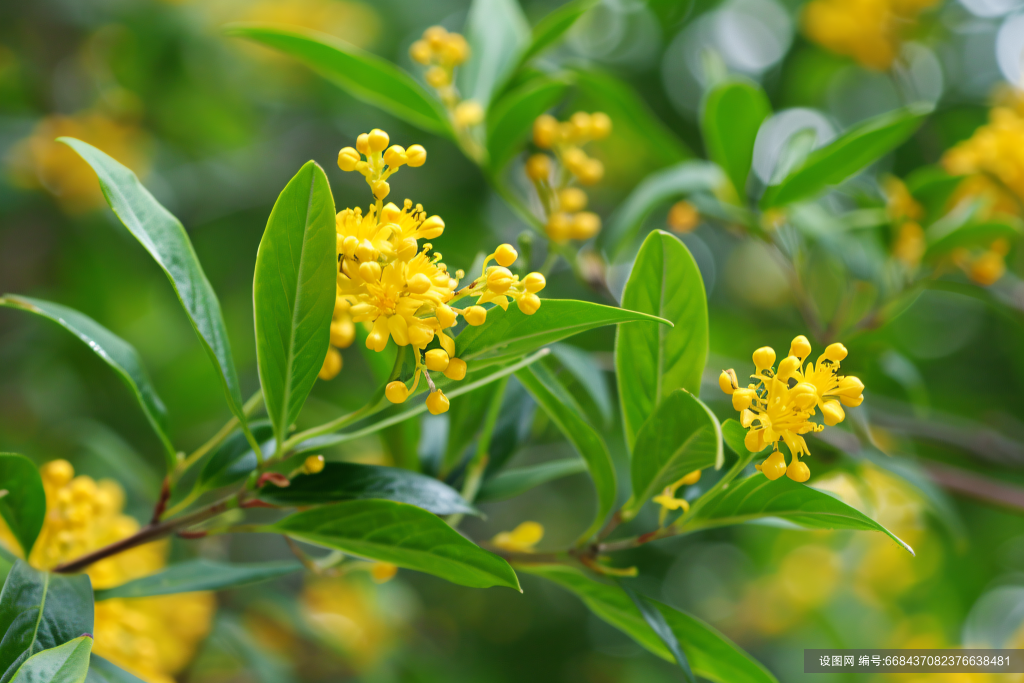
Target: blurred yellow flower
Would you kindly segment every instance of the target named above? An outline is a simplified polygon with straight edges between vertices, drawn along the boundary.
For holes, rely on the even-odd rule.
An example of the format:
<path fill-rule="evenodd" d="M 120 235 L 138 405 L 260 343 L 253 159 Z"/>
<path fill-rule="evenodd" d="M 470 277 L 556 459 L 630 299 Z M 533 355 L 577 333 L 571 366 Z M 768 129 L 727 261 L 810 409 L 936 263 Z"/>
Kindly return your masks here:
<path fill-rule="evenodd" d="M 64 136 L 75 137 L 99 148 L 140 175 L 144 175 L 149 165 L 148 136 L 136 126 L 116 121 L 100 113 L 85 112 L 70 116 L 56 115 L 47 116 L 38 123 L 30 135 L 14 145 L 7 160 L 9 172 L 15 184 L 26 189 L 43 188 L 55 195 L 63 209 L 70 213 L 80 213 L 102 205 L 104 201 L 95 173 L 88 164 L 66 145 L 56 142 L 56 138 Z"/>
<path fill-rule="evenodd" d="M 357 575 L 331 578 L 309 577 L 299 599 L 304 619 L 323 641 L 341 654 L 358 669 L 365 670 L 381 660 L 398 639 L 399 631 L 394 614 L 390 615 L 382 603 L 379 589 L 372 583 L 361 579 Z"/>
<path fill-rule="evenodd" d="M 1016 109 L 1006 106 L 997 106 L 991 110 L 989 123 L 978 128 L 970 138 L 959 143 L 944 154 L 942 162 L 948 172 L 955 175 L 965 175 L 982 174 L 996 181 L 1015 195 L 1018 201 L 1024 201 L 1024 115 Z M 1011 212 L 1015 214 L 1020 213 L 1020 203 Z"/>
<path fill-rule="evenodd" d="M 218 22 L 239 21 L 285 25 L 308 29 L 337 36 L 359 47 L 369 46 L 375 42 L 380 33 L 381 23 L 378 13 L 369 4 L 337 0 L 235 0 L 214 0 L 213 6 L 209 8 Z M 287 59 L 281 55 L 270 50 L 260 50 L 270 59 Z"/>
<path fill-rule="evenodd" d="M 96 603 L 93 651 L 151 683 L 173 683 L 173 677 L 190 662 L 200 641 L 207 635 L 216 606 L 213 593 L 202 592 L 148 598 L 104 600 Z M 73 467 L 65 460 L 56 460 L 45 464 L 41 470 L 47 501 L 47 514 L 43 528 L 27 562 L 36 568 L 47 569 L 135 533 L 139 528 L 138 521 L 122 513 L 125 492 L 112 480 L 95 481 L 87 476 L 75 477 Z M 86 569 L 94 588 L 109 588 L 158 571 L 166 565 L 167 542 L 155 542 L 132 549 L 97 562 Z M 6 525 L 0 519 L 0 543 L 20 555 L 20 549 Z"/>
<path fill-rule="evenodd" d="M 688 233 L 697 228 L 700 223 L 700 215 L 698 209 L 690 202 L 684 200 L 676 203 L 670 208 L 667 218 L 667 223 L 672 231 L 678 233 Z"/>
<path fill-rule="evenodd" d="M 500 549 L 512 552 L 521 552 L 530 553 L 534 551 L 534 547 L 541 541 L 544 535 L 544 527 L 539 523 L 532 521 L 525 521 L 511 531 L 500 532 L 491 540 L 491 544 Z"/>

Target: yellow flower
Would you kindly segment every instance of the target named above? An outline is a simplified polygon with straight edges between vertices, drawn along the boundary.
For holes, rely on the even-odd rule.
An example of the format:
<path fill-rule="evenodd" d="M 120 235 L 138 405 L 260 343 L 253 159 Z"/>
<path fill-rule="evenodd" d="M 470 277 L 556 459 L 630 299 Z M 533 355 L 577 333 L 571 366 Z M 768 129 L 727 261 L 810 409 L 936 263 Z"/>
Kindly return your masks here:
<path fill-rule="evenodd" d="M 102 205 L 104 201 L 94 170 L 69 147 L 55 140 L 59 137 L 66 136 L 78 138 L 101 149 L 142 176 L 148 168 L 147 135 L 134 125 L 117 122 L 101 114 L 86 112 L 70 116 L 54 115 L 46 117 L 38 123 L 30 136 L 16 143 L 7 159 L 14 183 L 25 188 L 42 188 L 55 195 L 63 209 L 69 213 L 79 213 Z"/>
<path fill-rule="evenodd" d="M 1019 200 L 1024 200 L 1024 114 L 1010 107 L 994 107 L 990 113 L 990 122 L 978 128 L 970 138 L 959 143 L 943 155 L 942 164 L 948 172 L 955 175 L 965 175 L 982 174 L 996 179 Z M 1009 213 L 1019 214 L 1019 205 L 1010 204 Z"/>
<path fill-rule="evenodd" d="M 688 233 L 693 231 L 700 223 L 700 215 L 696 207 L 688 201 L 683 200 L 678 202 L 672 206 L 668 213 L 667 222 L 672 231 L 678 233 Z"/>
<path fill-rule="evenodd" d="M 382 660 L 397 642 L 401 618 L 400 614 L 386 608 L 380 592 L 382 588 L 358 574 L 334 578 L 308 577 L 300 599 L 301 614 L 311 629 L 326 643 L 340 651 L 357 670 L 365 670 Z M 371 577 L 385 573 L 374 564 L 370 569 Z"/>
<path fill-rule="evenodd" d="M 960 248 L 953 252 L 952 257 L 954 263 L 964 271 L 971 280 L 982 286 L 989 286 L 996 283 L 1006 272 L 1005 257 L 1009 250 L 1009 243 L 1004 239 L 996 239 L 987 249 L 975 250 Z"/>
<path fill-rule="evenodd" d="M 847 349 L 841 344 L 835 343 L 828 346 L 815 363 L 804 361 L 812 350 L 809 341 L 801 335 L 793 339 L 788 356 L 780 361 L 776 372 L 773 367 L 777 354 L 769 347 L 762 347 L 753 353 L 756 372 L 751 377 L 755 382 L 740 389 L 733 370 L 724 371 L 718 380 L 724 392 L 731 395 L 734 409 L 740 412 L 740 424 L 748 429 L 744 445 L 752 452 L 759 452 L 770 444 L 774 446 L 773 453 L 757 467 L 773 481 L 785 474 L 795 481 L 804 482 L 811 476 L 805 463 L 800 462 L 800 457 L 810 455 L 803 434 L 824 430 L 825 425 L 833 426 L 846 419 L 842 406 L 857 407 L 863 402 L 863 383 L 856 377 L 839 375 L 840 363 L 847 357 Z M 785 443 L 793 457 L 788 467 L 778 445 L 780 440 Z M 810 421 L 820 407 L 824 425 Z"/>
<path fill-rule="evenodd" d="M 867 68 L 878 70 L 888 69 L 897 56 L 901 45 L 903 32 L 913 24 L 920 13 L 936 4 L 939 0 L 812 0 L 804 9 L 802 20 L 805 33 L 811 40 L 836 53 L 851 57 Z"/>
<path fill-rule="evenodd" d="M 913 221 L 905 221 L 899 227 L 892 248 L 893 256 L 911 270 L 916 269 L 920 263 L 926 249 L 925 233 L 919 224 Z"/>
<path fill-rule="evenodd" d="M 919 221 L 924 215 L 923 207 L 915 200 L 903 181 L 894 176 L 887 176 L 883 182 L 883 190 L 886 200 L 886 207 L 889 218 L 894 222 L 904 220 Z"/>
<path fill-rule="evenodd" d="M 96 602 L 95 609 L 93 651 L 151 683 L 173 683 L 174 675 L 183 669 L 193 657 L 197 646 L 208 633 L 215 608 L 214 596 L 209 591 L 149 598 L 113 599 Z M 47 513 L 43 528 L 28 559 L 29 564 L 40 569 L 48 569 L 131 535 L 139 529 L 138 521 L 122 513 L 125 493 L 116 482 L 109 480 L 96 481 L 86 476 L 75 477 L 73 467 L 65 460 L 54 460 L 43 466 L 41 471 L 47 502 Z M 166 565 L 167 542 L 155 542 L 132 549 L 97 562 L 86 569 L 94 588 L 109 588 L 158 571 Z M 5 524 L 0 519 L 0 544 L 19 554 L 19 547 Z"/>
<path fill-rule="evenodd" d="M 665 488 L 662 493 L 651 500 L 661 506 L 659 521 L 659 526 L 663 526 L 666 517 L 669 511 L 683 510 L 683 512 L 689 511 L 689 503 L 684 499 L 674 497 L 676 492 L 682 485 L 691 485 L 697 483 L 701 477 L 701 470 L 695 470 L 682 478 L 673 484 Z"/>
<path fill-rule="evenodd" d="M 511 531 L 501 532 L 492 539 L 491 544 L 500 549 L 512 552 L 532 553 L 536 545 L 544 537 L 544 529 L 542 525 L 533 521 L 525 521 Z"/>

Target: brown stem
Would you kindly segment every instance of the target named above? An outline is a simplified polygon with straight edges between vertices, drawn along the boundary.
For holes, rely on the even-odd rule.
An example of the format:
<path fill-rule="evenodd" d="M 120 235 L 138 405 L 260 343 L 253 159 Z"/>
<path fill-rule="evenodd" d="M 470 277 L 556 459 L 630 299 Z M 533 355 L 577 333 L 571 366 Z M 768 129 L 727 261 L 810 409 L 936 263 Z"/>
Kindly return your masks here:
<path fill-rule="evenodd" d="M 154 508 L 153 514 L 150 522 L 150 526 L 157 524 L 164 513 L 171 493 L 170 480 L 170 476 L 165 476 L 162 484 L 160 493 Z"/>

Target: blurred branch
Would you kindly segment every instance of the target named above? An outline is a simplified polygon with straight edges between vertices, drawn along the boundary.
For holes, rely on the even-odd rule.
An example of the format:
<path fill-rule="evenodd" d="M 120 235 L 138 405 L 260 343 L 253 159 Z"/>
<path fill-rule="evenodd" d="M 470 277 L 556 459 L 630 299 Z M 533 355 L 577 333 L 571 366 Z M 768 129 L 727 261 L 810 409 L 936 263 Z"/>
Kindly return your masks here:
<path fill-rule="evenodd" d="M 963 469 L 933 462 L 924 463 L 924 468 L 936 483 L 952 491 L 974 498 L 983 502 L 996 504 L 1017 510 L 1024 510 L 1024 488 L 994 480 Z"/>

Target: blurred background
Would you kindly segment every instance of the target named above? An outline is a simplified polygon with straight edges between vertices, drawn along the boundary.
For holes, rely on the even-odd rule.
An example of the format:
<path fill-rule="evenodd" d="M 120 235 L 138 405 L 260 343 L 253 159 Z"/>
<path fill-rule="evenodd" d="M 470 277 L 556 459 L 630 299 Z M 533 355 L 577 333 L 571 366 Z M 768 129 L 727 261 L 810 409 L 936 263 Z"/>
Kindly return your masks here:
<path fill-rule="evenodd" d="M 392 198 L 420 202 L 449 226 L 435 245 L 452 268 L 468 268 L 480 251 L 527 229 L 458 149 L 353 99 L 308 69 L 265 49 L 221 35 L 230 21 L 259 21 L 302 26 L 338 36 L 415 72 L 407 48 L 430 24 L 460 30 L 470 4 L 462 0 L 40 0 L 0 5 L 0 290 L 62 302 L 95 318 L 138 348 L 170 413 L 171 436 L 179 447 L 195 448 L 229 417 L 217 378 L 162 273 L 106 207 L 92 171 L 54 138 L 67 134 L 94 144 L 135 170 L 158 199 L 183 221 L 223 307 L 245 396 L 257 388 L 250 286 L 258 244 L 276 194 L 310 157 L 327 169 L 338 209 L 370 203 L 362 178 L 336 169 L 337 150 L 373 127 L 386 129 L 396 145 L 424 144 L 429 166 L 404 172 L 392 184 Z M 842 443 L 815 442 L 812 483 L 864 509 L 916 548 L 914 559 L 881 535 L 798 531 L 761 525 L 706 532 L 645 547 L 625 560 L 644 567 L 645 593 L 705 618 L 787 681 L 819 679 L 801 672 L 803 647 L 1024 647 L 1024 327 L 1024 264 L 1013 250 L 989 300 L 955 291 L 928 291 L 890 324 L 850 339 L 847 368 L 868 386 L 858 425 L 873 446 L 849 458 Z M 650 172 L 703 153 L 697 118 L 709 71 L 722 68 L 762 83 L 777 113 L 759 135 L 753 168 L 765 183 L 786 134 L 810 125 L 825 142 L 850 125 L 908 102 L 928 101 L 937 108 L 924 127 L 877 170 L 903 177 L 967 138 L 1024 82 L 1024 0 L 726 0 L 604 0 L 587 12 L 541 65 L 601 69 L 632 85 L 650 117 L 632 121 L 584 89 L 573 90 L 559 112 L 609 110 L 616 131 L 593 151 L 608 169 L 591 202 L 604 217 Z M 679 680 L 677 672 L 589 613 L 575 597 L 525 575 L 523 596 L 499 589 L 472 591 L 404 571 L 393 577 L 354 570 L 339 577 L 293 577 L 216 596 L 160 598 L 166 619 L 145 621 L 131 600 L 110 608 L 108 656 L 150 681 L 530 681 L 650 682 Z M 83 475 L 115 478 L 126 491 L 126 511 L 143 519 L 160 485 L 161 449 L 125 386 L 87 348 L 52 324 L 0 308 L 0 448 L 43 461 L 65 457 Z M 751 350 L 766 344 L 782 350 L 804 329 L 787 276 L 755 242 L 703 223 L 681 235 L 699 264 L 710 300 L 711 357 L 705 398 L 722 419 L 734 415 L 713 381 L 721 367 L 747 367 Z M 593 503 L 589 482 L 574 476 L 503 503 L 483 504 L 488 517 L 465 525 L 473 538 L 487 538 L 528 518 L 543 522 L 552 548 L 568 542 L 585 526 Z M 392 465 L 419 433 L 418 456 L 428 463 L 448 446 L 446 415 L 335 449 L 328 458 Z M 316 384 L 304 418 L 316 423 L 359 405 L 377 384 L 357 345 L 346 350 L 340 377 Z M 169 547 L 171 557 L 194 553 L 243 561 L 289 557 L 280 538 L 243 535 Z M 571 456 L 572 451 L 539 411 L 519 423 L 515 465 Z M 597 369 L 609 403 L 615 401 L 610 328 L 571 339 Z M 551 275 L 547 296 L 603 300 L 562 266 Z M 824 293 L 847 269 L 825 248 L 814 252 L 813 288 Z M 984 681 L 963 675 L 871 678 L 850 674 L 820 680 Z M 605 422 L 610 445 L 625 473 L 621 425 Z M 526 0 L 523 8 L 533 23 L 561 3 Z M 1024 135 L 1006 153 L 1024 179 Z M 607 270 L 611 292 L 620 292 L 629 263 Z M 666 205 L 645 226 L 668 228 Z"/>

